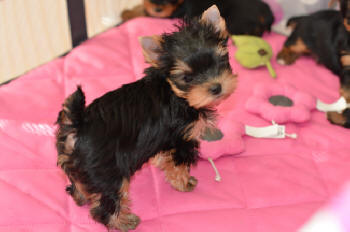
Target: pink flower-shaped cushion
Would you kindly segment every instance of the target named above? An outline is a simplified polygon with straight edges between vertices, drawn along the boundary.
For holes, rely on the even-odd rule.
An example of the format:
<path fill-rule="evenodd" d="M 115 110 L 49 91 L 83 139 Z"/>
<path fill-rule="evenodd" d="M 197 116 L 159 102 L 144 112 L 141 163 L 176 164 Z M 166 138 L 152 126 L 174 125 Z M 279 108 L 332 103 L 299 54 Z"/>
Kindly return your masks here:
<path fill-rule="evenodd" d="M 205 159 L 209 158 L 216 159 L 223 155 L 229 155 L 241 153 L 245 150 L 245 146 L 242 137 L 245 133 L 244 126 L 241 122 L 236 122 L 232 114 L 225 115 L 225 117 L 220 117 L 217 124 L 217 128 L 222 132 L 223 136 L 220 140 L 215 141 L 211 141 L 201 140 L 200 147 L 200 156 Z"/>
<path fill-rule="evenodd" d="M 259 114 L 263 118 L 270 121 L 275 121 L 276 123 L 295 122 L 304 122 L 310 119 L 311 115 L 311 110 L 315 109 L 316 105 L 316 99 L 312 96 L 306 93 L 299 91 L 292 86 L 286 84 L 272 83 L 267 84 L 257 84 L 254 89 L 253 94 L 246 102 L 245 107 L 248 112 Z M 280 95 L 287 97 L 293 102 L 293 105 L 289 107 L 281 106 L 275 106 L 269 102 L 269 97 Z"/>

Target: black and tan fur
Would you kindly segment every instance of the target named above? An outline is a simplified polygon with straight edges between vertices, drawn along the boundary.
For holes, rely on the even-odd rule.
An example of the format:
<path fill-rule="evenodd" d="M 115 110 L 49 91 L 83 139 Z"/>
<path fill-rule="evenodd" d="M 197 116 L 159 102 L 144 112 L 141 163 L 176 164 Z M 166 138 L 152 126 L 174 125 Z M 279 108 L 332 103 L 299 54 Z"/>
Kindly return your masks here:
<path fill-rule="evenodd" d="M 92 217 L 109 228 L 127 231 L 136 227 L 141 220 L 130 211 L 129 184 L 135 172 L 150 160 L 164 171 L 167 180 L 173 188 L 179 191 L 192 191 L 197 183 L 197 179 L 190 175 L 190 167 L 196 163 L 198 156 L 199 137 L 205 127 L 212 127 L 215 122 L 215 114 L 213 107 L 232 93 L 236 85 L 236 79 L 230 67 L 227 49 L 228 35 L 225 24 L 217 8 L 213 6 L 203 13 L 200 19 L 189 21 L 178 27 L 178 31 L 160 36 L 143 37 L 140 40 L 146 60 L 152 66 L 145 70 L 145 77 L 137 81 L 110 92 L 95 100 L 89 105 L 85 107 L 85 97 L 81 87 L 65 100 L 58 119 L 59 128 L 57 132 L 58 165 L 63 169 L 72 184 L 66 188 L 78 205 L 89 204 Z"/>

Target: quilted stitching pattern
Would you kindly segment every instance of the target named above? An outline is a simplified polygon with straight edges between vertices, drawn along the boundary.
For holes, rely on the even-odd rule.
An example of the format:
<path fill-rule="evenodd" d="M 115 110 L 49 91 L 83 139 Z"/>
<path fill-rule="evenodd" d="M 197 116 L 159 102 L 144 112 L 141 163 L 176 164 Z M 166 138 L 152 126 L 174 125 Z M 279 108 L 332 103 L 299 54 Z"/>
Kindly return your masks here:
<path fill-rule="evenodd" d="M 222 157 L 215 162 L 223 179 L 221 183 L 214 182 L 214 174 L 208 162 L 202 161 L 191 171 L 199 180 L 198 186 L 192 193 L 181 193 L 174 190 L 166 183 L 162 172 L 148 165 L 138 172 L 131 183 L 132 210 L 144 220 L 136 231 L 144 232 L 199 231 L 217 231 L 284 232 L 295 231 L 320 207 L 330 199 L 350 176 L 349 161 L 350 163 L 349 147 L 350 131 L 329 124 L 322 113 L 314 111 L 310 122 L 299 124 L 287 123 L 287 130 L 291 133 L 298 133 L 298 139 L 273 140 L 244 137 L 246 151 L 238 155 Z M 1 195 L 0 232 L 39 231 L 62 232 L 105 231 L 107 230 L 90 219 L 87 207 L 77 207 L 64 191 L 67 180 L 61 171 L 56 166 L 56 153 L 53 134 L 55 120 L 64 98 L 75 89 L 77 83 L 82 83 L 88 102 L 108 91 L 117 88 L 123 84 L 141 78 L 145 66 L 138 40 L 139 36 L 156 34 L 173 30 L 173 21 L 143 18 L 131 21 L 107 32 L 83 44 L 64 57 L 49 63 L 0 88 L 0 185 Z M 300 90 L 307 92 L 326 102 L 335 101 L 338 97 L 338 80 L 326 69 L 317 65 L 310 58 L 302 58 L 292 67 L 279 66 L 273 61 L 278 77 L 278 82 L 291 84 Z M 266 69 L 246 70 L 239 66 L 232 57 L 236 49 L 230 44 L 229 49 L 233 69 L 239 73 L 239 83 L 237 91 L 219 107 L 219 111 L 224 115 L 230 112 L 233 120 L 254 126 L 264 126 L 270 124 L 255 115 L 247 113 L 244 109 L 245 100 L 251 95 L 254 84 L 261 81 L 267 83 L 273 82 Z M 285 38 L 271 33 L 265 37 L 271 44 L 275 54 L 281 47 Z"/>

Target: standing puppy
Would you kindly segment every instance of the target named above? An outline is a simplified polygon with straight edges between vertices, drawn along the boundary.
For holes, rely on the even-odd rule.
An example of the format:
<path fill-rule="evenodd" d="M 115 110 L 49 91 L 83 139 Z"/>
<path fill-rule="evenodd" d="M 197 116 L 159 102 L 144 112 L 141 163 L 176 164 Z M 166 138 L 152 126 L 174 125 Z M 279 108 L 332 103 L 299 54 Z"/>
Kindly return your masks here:
<path fill-rule="evenodd" d="M 160 36 L 144 37 L 140 39 L 146 61 L 153 66 L 146 69 L 144 78 L 133 83 L 124 85 L 119 89 L 110 92 L 92 102 L 89 106 L 85 107 L 85 97 L 80 87 L 76 92 L 66 99 L 58 118 L 59 127 L 57 135 L 58 165 L 62 168 L 72 183 L 67 189 L 78 205 L 91 204 L 90 213 L 94 219 L 110 228 L 116 228 L 122 231 L 127 231 L 136 227 L 140 221 L 138 217 L 130 212 L 128 191 L 130 179 L 139 168 L 150 159 L 165 172 L 166 180 L 178 191 L 192 191 L 198 181 L 189 174 L 190 168 L 198 159 L 199 136 L 205 128 L 213 126 L 215 118 L 212 107 L 230 95 L 236 87 L 236 79 L 231 70 L 227 48 L 228 33 L 225 24 L 216 6 L 212 6 L 202 14 L 201 18 L 186 23 L 178 28 L 177 32 Z"/>
<path fill-rule="evenodd" d="M 310 55 L 319 63 L 326 67 L 339 77 L 340 83 L 340 95 L 344 97 L 349 104 L 350 102 L 350 22 L 350 0 L 340 0 L 340 11 L 334 10 L 326 10 L 318 11 L 307 16 L 293 17 L 287 22 L 287 26 L 291 28 L 292 32 L 285 42 L 283 47 L 277 56 L 277 60 L 280 64 L 289 65 L 294 63 L 301 55 Z M 327 112 L 328 119 L 331 123 L 350 128 L 350 110 L 349 108 L 341 112 Z"/>

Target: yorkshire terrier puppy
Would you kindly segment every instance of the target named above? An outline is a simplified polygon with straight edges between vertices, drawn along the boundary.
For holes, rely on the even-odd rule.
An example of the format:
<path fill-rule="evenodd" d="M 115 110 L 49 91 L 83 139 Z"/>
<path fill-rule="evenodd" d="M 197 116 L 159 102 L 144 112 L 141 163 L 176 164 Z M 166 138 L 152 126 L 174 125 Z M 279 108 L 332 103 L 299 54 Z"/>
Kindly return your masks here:
<path fill-rule="evenodd" d="M 265 31 L 270 31 L 272 23 L 274 22 L 274 17 L 269 5 L 261 0 L 182 0 L 144 0 L 143 3 L 144 12 L 141 11 L 142 6 L 138 6 L 131 10 L 127 10 L 122 13 L 122 17 L 124 21 L 138 16 L 147 16 L 163 18 L 192 18 L 200 16 L 203 11 L 215 3 L 218 7 L 222 16 L 225 20 L 227 25 L 227 29 L 230 34 L 245 34 L 258 36 L 262 36 Z"/>
<path fill-rule="evenodd" d="M 145 70 L 144 78 L 107 93 L 85 107 L 85 96 L 80 87 L 66 99 L 59 114 L 57 137 L 58 163 L 72 183 L 66 188 L 78 205 L 90 204 L 90 213 L 95 220 L 110 228 L 127 231 L 136 227 L 140 221 L 138 217 L 130 211 L 128 192 L 130 179 L 139 168 L 149 160 L 165 172 L 166 179 L 175 190 L 182 191 L 192 191 L 197 183 L 197 179 L 190 175 L 190 168 L 198 159 L 199 138 L 204 129 L 213 127 L 215 123 L 215 112 L 213 108 L 234 91 L 236 84 L 236 76 L 232 74 L 227 48 L 228 34 L 226 30 L 225 22 L 216 6 L 212 6 L 203 13 L 201 17 L 178 26 L 178 31 L 160 36 L 142 37 L 140 41 L 146 61 L 152 65 Z"/>
<path fill-rule="evenodd" d="M 277 56 L 277 60 L 280 64 L 289 65 L 294 63 L 301 55 L 311 55 L 321 64 L 325 66 L 335 74 L 340 75 L 342 68 L 339 57 L 341 51 L 347 47 L 347 32 L 343 24 L 343 19 L 341 13 L 335 10 L 322 10 L 306 16 L 294 17 L 288 20 L 287 27 L 291 28 L 292 32 L 285 42 L 282 49 Z"/>
<path fill-rule="evenodd" d="M 342 8 L 341 12 L 334 10 L 325 10 L 316 12 L 307 16 L 303 16 L 291 18 L 286 24 L 292 29 L 292 33 L 286 40 L 282 49 L 277 55 L 277 59 L 278 63 L 285 65 L 293 64 L 301 55 L 310 55 L 319 63 L 325 66 L 340 78 L 341 90 L 340 88 L 340 93 L 350 104 L 350 47 L 349 34 L 347 24 L 347 20 L 342 12 L 347 12 Z M 342 115 L 336 112 L 328 113 L 328 118 L 332 123 L 347 127 L 350 125 L 350 119 L 349 114 L 344 111 Z"/>

